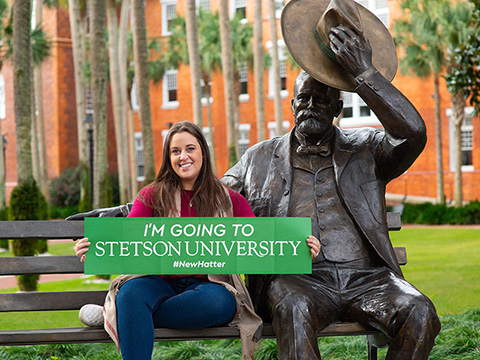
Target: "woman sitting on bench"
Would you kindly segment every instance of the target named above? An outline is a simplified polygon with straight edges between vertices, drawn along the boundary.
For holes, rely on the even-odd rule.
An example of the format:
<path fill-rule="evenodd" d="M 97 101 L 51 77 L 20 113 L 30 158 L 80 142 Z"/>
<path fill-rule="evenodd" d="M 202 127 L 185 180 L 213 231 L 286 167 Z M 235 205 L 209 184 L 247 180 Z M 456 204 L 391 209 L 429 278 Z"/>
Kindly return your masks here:
<path fill-rule="evenodd" d="M 153 275 L 147 276 L 122 275 L 113 281 L 104 306 L 104 325 L 106 330 L 120 349 L 123 359 L 151 359 L 154 340 L 154 328 L 198 329 L 232 323 L 239 328 L 242 341 L 242 349 L 245 359 L 253 353 L 254 341 L 260 338 L 262 321 L 254 312 L 246 289 L 239 275 Z M 154 181 L 140 192 L 128 217 L 212 217 L 217 216 L 250 217 L 254 216 L 245 198 L 236 192 L 225 187 L 213 173 L 207 142 L 200 129 L 192 123 L 185 121 L 174 124 L 168 133 L 164 144 L 162 165 Z M 102 326 L 103 316 L 100 322 L 91 319 L 94 312 L 102 314 L 101 306 L 95 305 L 86 305 L 80 312 L 80 319 L 87 325 Z M 78 241 L 75 247 L 76 254 L 83 262 L 89 245 L 87 238 Z M 309 237 L 308 242 L 311 248 L 312 256 L 318 253 L 320 244 L 315 238 Z"/>

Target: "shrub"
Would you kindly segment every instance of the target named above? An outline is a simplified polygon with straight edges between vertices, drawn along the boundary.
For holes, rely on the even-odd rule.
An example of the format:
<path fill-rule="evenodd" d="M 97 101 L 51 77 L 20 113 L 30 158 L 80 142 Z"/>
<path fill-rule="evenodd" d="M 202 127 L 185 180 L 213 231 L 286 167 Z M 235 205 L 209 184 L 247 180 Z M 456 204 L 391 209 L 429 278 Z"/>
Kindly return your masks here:
<path fill-rule="evenodd" d="M 415 204 L 405 204 L 404 210 L 402 216 L 402 222 L 412 224 L 427 224 L 431 225 L 446 224 L 456 224 L 460 225 L 473 224 L 480 224 L 480 201 L 474 201 L 462 207 L 457 208 L 443 204 L 436 204 L 426 203 L 414 205 Z"/>
<path fill-rule="evenodd" d="M 67 168 L 56 178 L 51 181 L 49 188 L 50 198 L 51 204 L 59 207 L 78 206 L 80 199 L 80 168 Z"/>
<path fill-rule="evenodd" d="M 46 205 L 46 201 L 37 184 L 32 176 L 21 184 L 14 188 L 11 194 L 10 203 L 10 207 L 13 220 L 40 220 L 42 215 L 49 212 L 44 208 Z M 14 256 L 32 256 L 36 253 L 37 247 L 37 241 L 33 239 L 25 239 L 23 240 L 14 240 L 12 250 Z M 37 286 L 38 275 L 22 275 L 18 277 L 18 284 L 21 291 L 36 291 Z"/>

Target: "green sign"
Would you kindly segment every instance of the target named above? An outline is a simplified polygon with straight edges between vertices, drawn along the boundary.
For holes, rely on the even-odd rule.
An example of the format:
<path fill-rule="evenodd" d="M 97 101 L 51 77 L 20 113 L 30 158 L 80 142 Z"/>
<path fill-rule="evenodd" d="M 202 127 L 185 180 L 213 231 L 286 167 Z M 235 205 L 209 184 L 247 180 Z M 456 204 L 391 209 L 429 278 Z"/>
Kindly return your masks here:
<path fill-rule="evenodd" d="M 311 256 L 306 240 L 311 233 L 311 220 L 306 218 L 167 218 L 85 218 L 85 235 L 91 243 L 85 259 L 85 274 L 105 275 L 110 274 L 190 274 L 251 274 L 312 273 Z"/>

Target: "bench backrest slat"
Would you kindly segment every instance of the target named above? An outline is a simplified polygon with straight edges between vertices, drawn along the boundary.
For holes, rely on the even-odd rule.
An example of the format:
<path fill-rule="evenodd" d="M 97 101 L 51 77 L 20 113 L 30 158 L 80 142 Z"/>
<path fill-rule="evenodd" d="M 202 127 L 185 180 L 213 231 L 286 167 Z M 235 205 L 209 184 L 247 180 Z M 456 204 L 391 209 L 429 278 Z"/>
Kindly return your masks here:
<path fill-rule="evenodd" d="M 15 275 L 38 274 L 61 274 L 84 273 L 84 264 L 80 262 L 79 258 L 73 255 L 71 256 L 42 256 L 8 257 L 0 258 L 0 275 Z M 73 243 L 72 245 L 72 253 L 73 251 Z"/>
<path fill-rule="evenodd" d="M 0 294 L 0 312 L 31 311 L 46 311 L 69 310 L 79 310 L 84 304 L 94 304 L 103 305 L 107 291 L 66 291 L 64 292 L 36 292 L 16 293 Z"/>
<path fill-rule="evenodd" d="M 84 221 L 65 221 L 45 220 L 27 220 L 25 221 L 0 221 L 0 239 L 20 239 L 24 238 L 47 239 L 78 239 L 84 236 Z"/>

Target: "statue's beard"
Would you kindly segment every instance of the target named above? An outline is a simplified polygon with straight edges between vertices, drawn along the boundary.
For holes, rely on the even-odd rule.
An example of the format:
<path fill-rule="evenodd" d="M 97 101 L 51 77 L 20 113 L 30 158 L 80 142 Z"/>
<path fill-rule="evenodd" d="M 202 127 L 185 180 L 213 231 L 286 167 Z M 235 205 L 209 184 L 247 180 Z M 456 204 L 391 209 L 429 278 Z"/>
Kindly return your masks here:
<path fill-rule="evenodd" d="M 331 130 L 332 126 L 332 119 L 328 118 L 324 113 L 320 113 L 312 110 L 302 110 L 297 113 L 296 117 L 296 121 L 297 129 L 302 135 L 309 139 L 320 139 Z"/>

